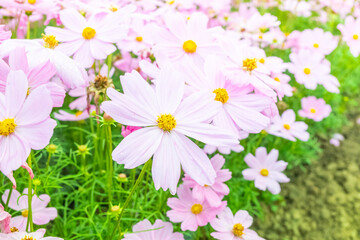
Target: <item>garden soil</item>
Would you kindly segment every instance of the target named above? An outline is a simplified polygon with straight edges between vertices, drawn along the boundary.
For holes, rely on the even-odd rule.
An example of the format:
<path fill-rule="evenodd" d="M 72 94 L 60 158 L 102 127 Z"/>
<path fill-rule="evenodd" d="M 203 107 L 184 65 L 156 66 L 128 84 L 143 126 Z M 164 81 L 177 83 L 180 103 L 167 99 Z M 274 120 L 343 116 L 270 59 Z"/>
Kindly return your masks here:
<path fill-rule="evenodd" d="M 339 148 L 324 142 L 324 151 L 322 157 L 304 170 L 299 169 L 290 171 L 291 182 L 287 184 L 282 184 L 282 190 L 281 195 L 284 196 L 285 206 L 279 206 L 275 212 L 265 207 L 265 219 L 261 220 L 257 220 L 253 229 L 257 231 L 259 235 L 268 240 L 360 240 L 360 126 L 355 126 L 345 130 L 344 135 L 346 139 Z"/>

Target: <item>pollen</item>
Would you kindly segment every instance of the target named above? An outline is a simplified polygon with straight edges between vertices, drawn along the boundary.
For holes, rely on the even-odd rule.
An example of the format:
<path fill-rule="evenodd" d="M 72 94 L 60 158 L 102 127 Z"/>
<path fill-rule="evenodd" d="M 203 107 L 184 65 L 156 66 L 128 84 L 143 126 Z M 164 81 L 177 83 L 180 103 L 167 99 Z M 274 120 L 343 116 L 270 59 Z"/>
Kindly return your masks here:
<path fill-rule="evenodd" d="M 196 215 L 201 213 L 203 210 L 203 206 L 200 204 L 194 204 L 191 208 L 191 212 Z"/>
<path fill-rule="evenodd" d="M 227 93 L 226 89 L 222 88 L 217 88 L 219 89 L 216 89 L 212 92 L 216 94 L 215 99 L 217 101 L 221 101 L 219 102 L 226 103 L 228 101 L 229 97 L 228 92 Z"/>
<path fill-rule="evenodd" d="M 115 6 L 113 5 L 112 4 L 109 8 L 110 11 L 115 12 L 119 9 Z"/>
<path fill-rule="evenodd" d="M 78 117 L 82 114 L 84 113 L 81 111 L 77 111 L 75 114 L 76 117 Z"/>
<path fill-rule="evenodd" d="M 311 113 L 316 113 L 316 109 L 312 108 L 310 110 Z"/>
<path fill-rule="evenodd" d="M 266 169 L 261 169 L 260 174 L 263 176 L 268 176 L 269 175 L 269 171 Z"/>
<path fill-rule="evenodd" d="M 243 225 L 239 223 L 235 224 L 233 227 L 233 231 L 232 229 L 233 234 L 237 237 L 241 237 L 244 233 L 244 229 L 245 229 Z"/>
<path fill-rule="evenodd" d="M 260 39 L 263 39 L 263 36 L 261 35 L 260 34 L 258 38 Z"/>
<path fill-rule="evenodd" d="M 168 4 L 171 5 L 175 3 L 175 0 L 170 0 L 165 2 Z"/>
<path fill-rule="evenodd" d="M 263 64 L 265 63 L 265 59 L 264 58 L 260 58 L 262 59 L 259 59 L 259 62 Z"/>
<path fill-rule="evenodd" d="M 44 47 L 54 49 L 57 45 L 58 47 L 58 41 L 57 41 L 55 36 L 53 35 L 48 35 L 42 34 L 42 38 L 44 42 Z"/>
<path fill-rule="evenodd" d="M 26 236 L 20 240 L 36 240 L 36 238 L 34 238 L 31 236 L 24 235 Z"/>
<path fill-rule="evenodd" d="M 10 230 L 12 233 L 15 232 L 19 232 L 18 228 L 14 227 L 11 227 Z"/>
<path fill-rule="evenodd" d="M 280 82 L 280 79 L 277 77 L 275 77 L 274 80 L 278 82 Z"/>
<path fill-rule="evenodd" d="M 165 131 L 171 132 L 169 131 L 173 130 L 176 126 L 176 121 L 174 117 L 170 114 L 160 114 L 162 115 L 158 116 L 157 123 L 159 128 Z"/>
<path fill-rule="evenodd" d="M 90 27 L 86 27 L 86 29 L 85 27 L 82 33 L 82 37 L 83 35 L 84 39 L 89 40 L 93 38 L 94 38 L 94 37 L 96 33 L 95 29 L 94 29 Z"/>
<path fill-rule="evenodd" d="M 0 121 L 0 135 L 7 136 L 15 132 L 15 129 L 17 125 L 15 124 L 14 119 L 6 119 L 2 121 Z"/>
<path fill-rule="evenodd" d="M 187 53 L 191 54 L 196 52 L 197 47 L 196 43 L 192 40 L 188 40 L 184 42 L 183 45 L 183 50 Z"/>
<path fill-rule="evenodd" d="M 28 209 L 24 210 L 21 212 L 22 216 L 26 218 L 27 216 L 28 218 L 28 210 L 26 210 Z"/>
<path fill-rule="evenodd" d="M 358 40 L 359 38 L 360 37 L 356 34 L 354 34 L 353 37 L 354 40 Z"/>
<path fill-rule="evenodd" d="M 136 41 L 141 42 L 143 41 L 143 37 L 142 36 L 138 36 L 134 39 L 136 39 Z"/>
<path fill-rule="evenodd" d="M 250 58 L 252 59 L 246 58 L 248 59 L 243 60 L 243 69 L 249 71 L 251 71 L 257 68 L 257 59 L 255 58 Z"/>
<path fill-rule="evenodd" d="M 304 68 L 304 73 L 308 75 L 312 72 L 311 71 L 309 68 Z"/>
<path fill-rule="evenodd" d="M 284 124 L 283 126 L 286 130 L 290 130 L 290 128 L 291 128 L 289 124 Z"/>
<path fill-rule="evenodd" d="M 34 4 L 36 3 L 36 0 L 28 0 L 28 3 L 33 5 Z"/>
<path fill-rule="evenodd" d="M 315 48 L 319 48 L 319 44 L 318 43 L 314 43 L 313 46 Z"/>

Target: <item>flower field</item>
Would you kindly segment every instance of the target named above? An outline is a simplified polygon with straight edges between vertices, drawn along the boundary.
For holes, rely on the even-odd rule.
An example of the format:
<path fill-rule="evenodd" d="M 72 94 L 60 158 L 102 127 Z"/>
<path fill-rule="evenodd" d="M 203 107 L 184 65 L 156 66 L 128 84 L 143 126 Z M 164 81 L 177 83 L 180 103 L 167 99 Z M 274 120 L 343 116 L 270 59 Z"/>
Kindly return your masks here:
<path fill-rule="evenodd" d="M 252 1 L 210 0 L 0 0 L 0 240 L 203 240 L 207 239 L 230 240 L 291 240 L 304 239 L 355 240 L 360 238 L 358 211 L 358 147 L 360 88 L 360 2 L 355 0 L 258 0 Z"/>

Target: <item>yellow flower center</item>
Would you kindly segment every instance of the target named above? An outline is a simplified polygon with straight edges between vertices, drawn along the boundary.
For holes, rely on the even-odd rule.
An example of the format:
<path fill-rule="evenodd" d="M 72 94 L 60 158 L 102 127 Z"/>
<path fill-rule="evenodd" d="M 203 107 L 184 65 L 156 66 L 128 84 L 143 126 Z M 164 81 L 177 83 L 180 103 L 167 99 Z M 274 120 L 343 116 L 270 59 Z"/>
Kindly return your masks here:
<path fill-rule="evenodd" d="M 86 145 L 79 145 L 78 147 L 78 151 L 82 153 L 88 152 L 87 151 L 88 149 Z"/>
<path fill-rule="evenodd" d="M 264 58 L 260 58 L 262 59 L 259 59 L 259 62 L 263 64 L 265 63 L 265 59 Z"/>
<path fill-rule="evenodd" d="M 94 37 L 96 33 L 95 29 L 94 29 L 90 27 L 86 27 L 86 29 L 85 27 L 82 33 L 82 37 L 83 35 L 84 39 L 90 40 L 90 39 L 94 38 Z"/>
<path fill-rule="evenodd" d="M 113 5 L 112 4 L 109 8 L 110 11 L 115 12 L 119 9 L 115 6 Z"/>
<path fill-rule="evenodd" d="M 216 94 L 215 99 L 217 101 L 221 101 L 219 102 L 226 103 L 228 101 L 229 97 L 228 93 L 227 93 L 226 89 L 222 88 L 217 88 L 219 89 L 216 89 L 212 92 Z"/>
<path fill-rule="evenodd" d="M 316 113 L 316 109 L 312 108 L 310 110 L 311 113 Z"/>
<path fill-rule="evenodd" d="M 14 227 L 11 227 L 10 230 L 12 233 L 15 232 L 19 232 L 18 228 Z"/>
<path fill-rule="evenodd" d="M 291 128 L 289 124 L 284 124 L 283 126 L 286 130 L 290 130 L 290 128 Z"/>
<path fill-rule="evenodd" d="M 311 71 L 309 68 L 304 68 L 304 73 L 308 75 L 312 72 Z"/>
<path fill-rule="evenodd" d="M 75 114 L 76 117 L 78 117 L 84 112 L 80 111 L 77 111 Z"/>
<path fill-rule="evenodd" d="M 28 210 L 26 210 L 28 209 L 24 210 L 21 212 L 22 216 L 26 218 L 27 216 L 28 218 Z"/>
<path fill-rule="evenodd" d="M 235 224 L 233 227 L 233 231 L 232 231 L 235 236 L 238 237 L 240 237 L 245 233 L 243 232 L 244 230 L 245 229 L 243 225 L 239 223 Z"/>
<path fill-rule="evenodd" d="M 275 77 L 274 80 L 278 82 L 280 82 L 280 79 L 277 77 Z"/>
<path fill-rule="evenodd" d="M 143 41 L 143 37 L 142 36 L 138 36 L 137 38 L 136 36 L 136 41 L 141 42 Z"/>
<path fill-rule="evenodd" d="M 261 169 L 260 174 L 263 176 L 268 176 L 269 175 L 269 171 L 266 169 Z"/>
<path fill-rule="evenodd" d="M 15 124 L 14 119 L 6 119 L 2 121 L 0 121 L 0 135 L 7 136 L 13 133 L 14 133 L 15 129 L 17 125 Z"/>
<path fill-rule="evenodd" d="M 356 40 L 360 37 L 356 34 L 354 34 L 353 37 L 354 40 Z"/>
<path fill-rule="evenodd" d="M 200 204 L 195 204 L 191 207 L 191 211 L 193 214 L 197 214 L 196 215 L 201 213 L 203 210 L 203 206 Z"/>
<path fill-rule="evenodd" d="M 175 3 L 175 0 L 170 0 L 166 2 L 167 4 L 171 5 Z"/>
<path fill-rule="evenodd" d="M 25 237 L 20 240 L 37 240 L 31 236 L 27 236 L 27 234 Z"/>
<path fill-rule="evenodd" d="M 257 59 L 255 58 L 250 58 L 252 59 L 246 58 L 248 59 L 243 60 L 243 69 L 247 71 L 251 71 L 257 68 Z"/>
<path fill-rule="evenodd" d="M 170 114 L 160 114 L 162 115 L 158 116 L 157 123 L 159 128 L 165 131 L 167 131 L 169 132 L 176 127 L 176 121 L 174 117 Z"/>
<path fill-rule="evenodd" d="M 184 42 L 183 45 L 183 49 L 186 53 L 190 53 L 191 54 L 196 52 L 197 47 L 196 43 L 192 40 L 188 40 Z"/>
<path fill-rule="evenodd" d="M 260 34 L 258 38 L 260 39 L 263 39 L 263 36 L 261 35 Z"/>
<path fill-rule="evenodd" d="M 319 44 L 318 43 L 314 43 L 313 46 L 314 48 L 318 48 L 319 46 Z"/>
<path fill-rule="evenodd" d="M 36 0 L 28 0 L 28 3 L 31 4 L 35 4 L 36 2 Z"/>
<path fill-rule="evenodd" d="M 58 47 L 58 41 L 57 41 L 55 36 L 53 35 L 48 35 L 42 34 L 42 38 L 44 42 L 44 47 L 54 49 L 57 45 Z"/>

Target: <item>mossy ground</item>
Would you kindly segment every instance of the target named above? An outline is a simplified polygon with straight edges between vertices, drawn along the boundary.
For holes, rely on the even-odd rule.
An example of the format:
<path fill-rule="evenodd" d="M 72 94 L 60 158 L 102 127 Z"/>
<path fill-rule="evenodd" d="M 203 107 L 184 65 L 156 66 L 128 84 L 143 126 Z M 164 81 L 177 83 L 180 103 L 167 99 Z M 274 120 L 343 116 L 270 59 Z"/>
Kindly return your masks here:
<path fill-rule="evenodd" d="M 344 135 L 346 139 L 338 148 L 325 142 L 323 144 L 324 149 L 322 157 L 304 170 L 297 169 L 293 169 L 290 175 L 292 181 L 287 184 L 283 184 L 283 189 L 281 193 L 285 200 L 275 212 L 271 211 L 269 207 L 264 206 L 266 211 L 264 220 L 258 219 L 254 228 L 262 236 L 269 240 L 356 240 L 360 239 L 360 141 L 360 126 L 353 124 L 344 129 Z"/>

